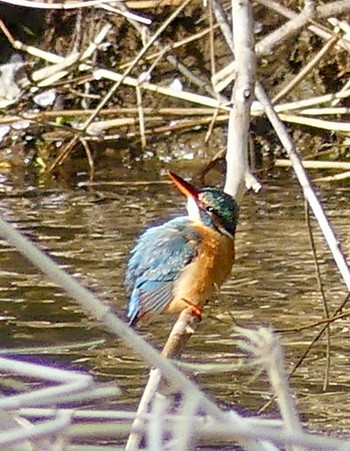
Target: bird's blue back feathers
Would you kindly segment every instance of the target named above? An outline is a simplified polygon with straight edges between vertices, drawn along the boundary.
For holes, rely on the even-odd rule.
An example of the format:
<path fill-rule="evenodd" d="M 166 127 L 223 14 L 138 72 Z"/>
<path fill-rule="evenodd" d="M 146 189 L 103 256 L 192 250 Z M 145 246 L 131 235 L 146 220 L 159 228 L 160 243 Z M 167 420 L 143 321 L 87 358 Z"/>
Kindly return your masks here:
<path fill-rule="evenodd" d="M 150 317 L 163 311 L 172 298 L 173 286 L 182 270 L 191 262 L 196 255 L 196 249 L 201 239 L 200 235 L 189 226 L 191 222 L 188 217 L 179 217 L 159 226 L 148 229 L 141 235 L 131 253 L 131 257 L 128 263 L 125 282 L 130 298 L 129 302 L 128 315 L 131 325 L 135 324 L 141 316 Z"/>

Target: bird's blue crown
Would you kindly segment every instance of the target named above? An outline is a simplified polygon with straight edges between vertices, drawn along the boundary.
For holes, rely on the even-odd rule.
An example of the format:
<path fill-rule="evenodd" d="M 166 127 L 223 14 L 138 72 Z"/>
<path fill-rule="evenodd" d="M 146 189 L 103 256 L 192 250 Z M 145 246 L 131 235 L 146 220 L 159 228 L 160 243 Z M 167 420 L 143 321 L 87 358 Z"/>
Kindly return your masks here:
<path fill-rule="evenodd" d="M 202 222 L 207 225 L 220 230 L 224 229 L 226 231 L 233 237 L 235 233 L 239 214 L 239 206 L 233 197 L 218 188 L 209 187 L 200 190 L 198 196 L 201 206 L 199 214 Z"/>

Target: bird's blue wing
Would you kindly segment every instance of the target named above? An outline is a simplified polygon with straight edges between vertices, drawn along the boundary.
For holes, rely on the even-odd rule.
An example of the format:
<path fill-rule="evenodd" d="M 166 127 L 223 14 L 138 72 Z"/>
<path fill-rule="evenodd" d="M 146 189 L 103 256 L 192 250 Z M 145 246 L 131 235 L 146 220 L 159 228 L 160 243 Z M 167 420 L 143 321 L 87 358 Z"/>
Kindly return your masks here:
<path fill-rule="evenodd" d="M 160 226 L 151 228 L 141 235 L 131 253 L 131 257 L 128 263 L 125 281 L 126 286 L 130 296 L 128 308 L 128 316 L 131 325 L 135 324 L 140 317 L 148 318 L 163 311 L 172 298 L 174 283 L 185 266 L 190 263 L 197 253 L 197 246 L 200 241 L 200 235 L 192 229 L 188 218 L 182 217 L 170 221 Z"/>

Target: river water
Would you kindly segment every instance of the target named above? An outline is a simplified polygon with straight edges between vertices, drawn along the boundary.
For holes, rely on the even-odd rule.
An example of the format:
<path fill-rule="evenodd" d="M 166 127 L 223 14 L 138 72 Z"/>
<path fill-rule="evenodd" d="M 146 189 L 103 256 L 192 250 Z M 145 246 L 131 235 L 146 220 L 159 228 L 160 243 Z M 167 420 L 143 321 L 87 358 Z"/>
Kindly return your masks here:
<path fill-rule="evenodd" d="M 247 194 L 244 198 L 236 240 L 237 255 L 231 279 L 224 286 L 219 297 L 207 307 L 200 327 L 187 346 L 183 359 L 195 369 L 196 380 L 212 398 L 225 405 L 234 406 L 241 412 L 256 413 L 270 397 L 270 389 L 264 375 L 256 375 L 252 369 L 235 367 L 243 358 L 236 345 L 237 336 L 232 329 L 235 323 L 248 327 L 267 325 L 279 330 L 286 356 L 286 368 L 290 371 L 322 326 L 299 331 L 286 331 L 315 323 L 323 319 L 324 309 L 318 285 L 305 216 L 304 202 L 297 182 L 288 170 L 276 177 L 270 176 L 263 181 L 264 187 L 260 194 Z M 99 173 L 93 183 L 84 183 L 85 175 L 71 184 L 38 187 L 35 183 L 4 174 L 0 175 L 1 214 L 31 238 L 66 270 L 108 303 L 122 316 L 125 311 L 125 296 L 123 288 L 123 275 L 128 252 L 137 234 L 149 225 L 154 225 L 184 212 L 184 200 L 164 177 L 159 180 L 137 180 L 130 174 L 114 174 L 111 170 L 108 175 Z M 102 330 L 95 320 L 86 316 L 72 300 L 32 266 L 5 242 L 0 242 L 0 341 L 3 354 L 68 369 L 78 369 L 91 373 L 97 381 L 115 381 L 123 390 L 120 399 L 105 401 L 104 407 L 116 406 L 135 410 L 149 370 L 119 340 Z M 316 344 L 291 380 L 299 411 L 308 429 L 347 436 L 350 427 L 349 318 L 343 318 L 331 326 L 331 360 L 328 388 L 322 390 L 326 363 L 326 341 L 324 336 Z M 332 185 L 321 189 L 320 194 L 344 252 L 350 255 L 350 187 Z M 346 297 L 346 289 L 316 224 L 312 221 L 321 273 L 329 309 L 332 313 Z M 174 321 L 170 315 L 162 318 L 140 332 L 160 349 Z M 234 365 L 223 372 L 206 371 L 203 364 Z M 273 405 L 267 414 L 276 412 Z"/>

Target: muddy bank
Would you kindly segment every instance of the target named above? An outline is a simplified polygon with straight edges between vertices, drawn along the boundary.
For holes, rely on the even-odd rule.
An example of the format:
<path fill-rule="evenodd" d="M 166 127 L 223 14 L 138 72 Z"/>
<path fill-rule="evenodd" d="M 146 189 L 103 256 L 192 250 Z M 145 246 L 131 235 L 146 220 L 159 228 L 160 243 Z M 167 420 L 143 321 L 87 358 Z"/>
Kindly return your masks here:
<path fill-rule="evenodd" d="M 21 168 L 27 171 L 56 174 L 66 171 L 88 171 L 111 163 L 123 167 L 135 166 L 148 158 L 165 163 L 179 159 L 207 161 L 226 146 L 227 118 L 233 80 L 218 93 L 212 79 L 232 62 L 232 56 L 213 13 L 202 7 L 202 3 L 192 2 L 169 23 L 148 51 L 139 57 L 150 36 L 154 35 L 176 9 L 177 2 L 162 3 L 158 8 L 153 2 L 138 2 L 139 10 L 133 2 L 122 11 L 90 7 L 63 11 L 30 9 L 16 6 L 4 6 L 2 30 L 0 41 L 1 58 L 0 103 L 2 114 L 0 121 L 0 170 L 6 171 Z M 337 42 L 297 81 L 301 71 L 314 59 L 327 40 L 312 29 L 304 27 L 273 47 L 273 52 L 264 53 L 266 39 L 287 21 L 283 14 L 256 3 L 254 9 L 259 77 L 277 106 L 341 91 L 345 84 L 348 70 L 346 49 Z M 347 118 L 347 96 L 334 103 L 335 111 L 312 113 L 324 121 L 339 121 L 340 128 L 338 132 L 325 125 L 300 119 L 311 116 L 301 108 L 294 108 L 285 120 L 304 158 L 333 160 L 349 158 L 348 138 L 344 137 L 341 126 Z M 253 113 L 251 131 L 251 159 L 257 168 L 270 166 L 275 157 L 283 156 L 282 148 L 265 117 Z M 230 17 L 229 3 L 223 5 L 229 25 Z M 321 24 L 334 34 L 332 27 L 325 18 Z M 298 11 L 291 2 L 284 2 L 289 11 Z M 219 108 L 213 108 L 213 102 L 218 102 Z"/>

